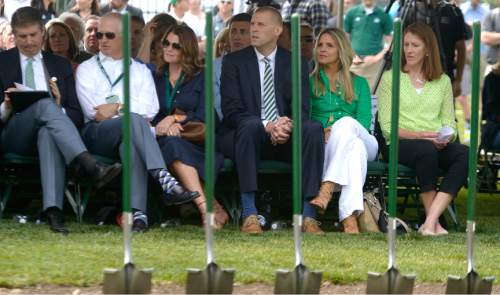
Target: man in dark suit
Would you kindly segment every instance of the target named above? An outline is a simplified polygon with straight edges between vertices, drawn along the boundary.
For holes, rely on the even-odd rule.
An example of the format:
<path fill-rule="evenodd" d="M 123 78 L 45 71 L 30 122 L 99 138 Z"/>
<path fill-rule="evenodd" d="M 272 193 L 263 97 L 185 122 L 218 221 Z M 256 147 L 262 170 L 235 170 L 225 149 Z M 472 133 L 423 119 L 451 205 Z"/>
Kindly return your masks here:
<path fill-rule="evenodd" d="M 128 0 L 109 0 L 109 3 L 101 7 L 101 15 L 104 15 L 110 12 L 116 12 L 120 13 L 123 11 L 128 11 L 131 16 L 136 16 L 142 19 L 143 19 L 143 13 L 141 9 L 128 4 Z"/>
<path fill-rule="evenodd" d="M 65 165 L 73 165 L 78 172 L 94 177 L 99 188 L 120 173 L 121 165 L 108 166 L 97 162 L 87 151 L 75 126 L 80 127 L 83 123 L 83 116 L 76 95 L 71 65 L 66 59 L 41 51 L 44 34 L 44 28 L 39 10 L 31 7 L 23 7 L 16 11 L 11 19 L 16 44 L 15 48 L 0 53 L 0 92 L 6 96 L 0 95 L 0 118 L 4 127 L 0 138 L 3 152 L 32 156 L 39 154 L 43 196 L 43 206 L 51 229 L 56 232 L 67 233 L 62 221 L 62 210 L 65 181 Z M 36 90 L 49 92 L 51 97 L 41 99 L 22 110 L 13 110 L 11 94 L 15 90 L 14 83 L 22 84 Z"/>
<path fill-rule="evenodd" d="M 251 233 L 261 233 L 262 230 L 257 218 L 257 211 L 255 205 L 255 194 L 258 190 L 257 179 L 258 162 L 265 158 L 290 161 L 292 148 L 290 139 L 292 130 L 291 113 L 292 94 L 291 67 L 291 57 L 290 52 L 277 46 L 277 41 L 282 31 L 282 20 L 279 11 L 270 7 L 261 7 L 256 10 L 251 21 L 251 46 L 225 56 L 222 63 L 221 90 L 222 109 L 225 125 L 235 130 L 235 160 L 239 177 L 241 197 L 243 206 L 242 218 L 243 218 L 242 232 Z M 315 211 L 307 200 L 317 194 L 322 174 L 324 147 L 322 124 L 308 120 L 308 108 L 309 94 L 307 64 L 303 60 L 301 81 L 303 106 L 302 110 L 303 126 L 302 134 L 303 152 L 303 173 L 304 218 L 303 232 L 323 234 L 315 219 Z"/>

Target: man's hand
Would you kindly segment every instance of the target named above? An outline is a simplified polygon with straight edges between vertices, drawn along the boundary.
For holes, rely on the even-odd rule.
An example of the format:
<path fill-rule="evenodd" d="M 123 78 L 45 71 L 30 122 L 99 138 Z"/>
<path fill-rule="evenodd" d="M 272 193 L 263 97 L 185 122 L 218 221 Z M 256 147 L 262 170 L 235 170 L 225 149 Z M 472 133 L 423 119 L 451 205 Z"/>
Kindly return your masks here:
<path fill-rule="evenodd" d="M 421 131 L 417 133 L 419 139 L 426 139 L 430 140 L 437 139 L 438 134 L 437 132 L 427 131 Z"/>
<path fill-rule="evenodd" d="M 50 79 L 49 82 L 49 84 L 50 90 L 54 98 L 57 105 L 60 106 L 61 102 L 61 95 L 57 85 L 57 80 Z"/>
<path fill-rule="evenodd" d="M 361 56 L 355 55 L 353 59 L 353 62 L 352 62 L 354 65 L 358 65 L 364 62 L 363 58 L 359 57 Z"/>
<path fill-rule="evenodd" d="M 454 82 L 453 80 L 452 87 L 453 93 L 453 97 L 456 97 L 460 95 L 461 93 L 461 81 L 457 79 Z"/>
<path fill-rule="evenodd" d="M 266 127 L 266 132 L 270 133 L 272 143 L 276 145 L 277 144 L 282 144 L 286 143 L 289 139 L 292 131 L 292 121 L 287 117 L 281 117 L 275 122 L 269 122 L 267 126 Z"/>
<path fill-rule="evenodd" d="M 449 142 L 450 141 L 445 141 L 443 142 L 439 141 L 436 139 L 431 139 L 431 141 L 435 146 L 438 150 L 441 150 L 445 148 Z"/>
<path fill-rule="evenodd" d="M 110 103 L 106 104 L 103 104 L 98 106 L 94 108 L 96 111 L 95 120 L 99 122 L 109 119 L 113 117 L 118 114 L 119 104 L 117 103 Z"/>
<path fill-rule="evenodd" d="M 5 109 L 8 110 L 12 109 L 12 103 L 10 98 L 8 94 L 11 92 L 19 91 L 16 89 L 18 88 L 12 87 L 5 90 L 4 95 Z"/>

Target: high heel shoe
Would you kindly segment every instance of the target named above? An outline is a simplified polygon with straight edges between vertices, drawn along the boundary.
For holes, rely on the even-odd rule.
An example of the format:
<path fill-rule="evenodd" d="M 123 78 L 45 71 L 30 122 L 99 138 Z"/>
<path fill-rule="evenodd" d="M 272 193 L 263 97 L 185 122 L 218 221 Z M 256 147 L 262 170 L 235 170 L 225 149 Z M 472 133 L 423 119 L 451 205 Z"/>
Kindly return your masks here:
<path fill-rule="evenodd" d="M 329 181 L 324 181 L 326 182 L 322 182 L 318 195 L 310 201 L 310 204 L 314 206 L 320 214 L 324 214 L 331 199 L 334 188 L 334 183 Z"/>

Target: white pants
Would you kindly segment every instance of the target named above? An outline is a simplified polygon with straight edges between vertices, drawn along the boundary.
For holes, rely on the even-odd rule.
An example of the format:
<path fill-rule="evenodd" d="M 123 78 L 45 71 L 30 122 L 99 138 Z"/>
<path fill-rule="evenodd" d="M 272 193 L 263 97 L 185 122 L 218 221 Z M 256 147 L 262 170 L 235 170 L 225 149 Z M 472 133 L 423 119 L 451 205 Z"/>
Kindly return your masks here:
<path fill-rule="evenodd" d="M 339 201 L 339 216 L 340 222 L 354 213 L 358 214 L 362 212 L 364 208 L 363 203 L 363 188 L 366 176 L 367 168 L 367 161 L 371 161 L 375 159 L 378 151 L 378 145 L 377 141 L 361 124 L 351 117 L 344 117 L 333 124 L 329 138 L 325 148 L 325 159 L 323 171 L 323 182 L 328 181 L 335 183 L 337 187 L 341 185 L 341 193 Z"/>

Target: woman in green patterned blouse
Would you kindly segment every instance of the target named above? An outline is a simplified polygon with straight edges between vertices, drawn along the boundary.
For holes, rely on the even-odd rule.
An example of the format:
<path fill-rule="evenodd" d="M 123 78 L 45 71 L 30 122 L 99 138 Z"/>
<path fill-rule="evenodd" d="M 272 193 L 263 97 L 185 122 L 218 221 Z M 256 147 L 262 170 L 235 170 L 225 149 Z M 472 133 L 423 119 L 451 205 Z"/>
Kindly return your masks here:
<path fill-rule="evenodd" d="M 407 27 L 404 33 L 404 52 L 402 59 L 399 131 L 399 163 L 414 169 L 420 189 L 420 196 L 426 212 L 426 220 L 419 230 L 422 235 L 440 235 L 448 233 L 439 223 L 439 217 L 466 181 L 468 164 L 466 146 L 453 142 L 456 135 L 456 126 L 453 102 L 452 86 L 449 77 L 443 72 L 440 60 L 437 40 L 431 28 L 423 23 L 416 23 Z M 378 116 L 382 132 L 388 144 L 390 135 L 391 91 L 391 72 L 386 72 L 383 76 L 378 91 Z M 438 178 L 441 169 L 443 177 L 438 189 Z"/>
<path fill-rule="evenodd" d="M 341 190 L 339 202 L 339 218 L 343 223 L 345 233 L 358 233 L 357 215 L 363 211 L 363 187 L 366 176 L 367 161 L 375 159 L 378 149 L 377 141 L 369 132 L 372 117 L 371 108 L 371 97 L 367 79 L 351 74 L 350 69 L 354 55 L 349 40 L 344 32 L 338 29 L 326 29 L 321 32 L 315 47 L 316 66 L 310 78 L 311 96 L 311 118 L 321 122 L 324 128 L 325 138 L 325 155 L 322 184 L 318 195 L 311 202 L 320 212 L 325 211 L 334 190 Z"/>

